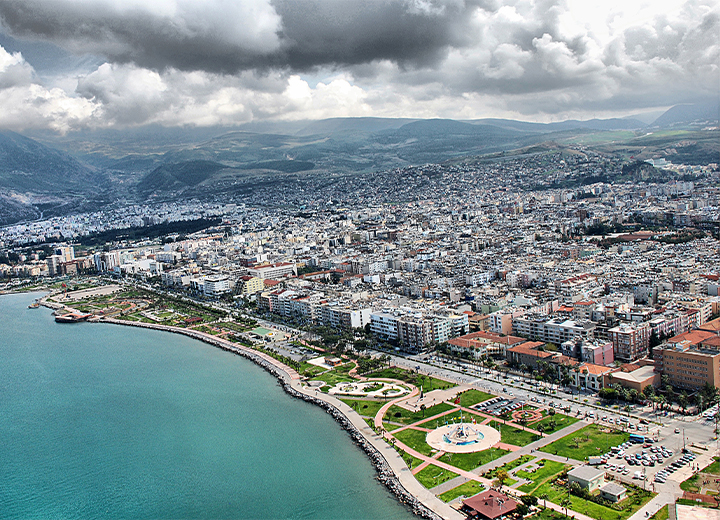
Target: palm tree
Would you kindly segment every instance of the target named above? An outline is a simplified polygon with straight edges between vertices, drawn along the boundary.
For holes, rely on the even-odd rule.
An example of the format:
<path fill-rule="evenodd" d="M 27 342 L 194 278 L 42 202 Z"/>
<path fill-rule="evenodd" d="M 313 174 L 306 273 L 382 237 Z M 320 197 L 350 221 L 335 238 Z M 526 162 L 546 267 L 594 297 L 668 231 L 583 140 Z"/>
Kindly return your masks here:
<path fill-rule="evenodd" d="M 549 498 L 549 496 L 547 493 L 543 493 L 538 497 L 543 500 L 543 507 L 546 507 L 546 502 Z"/>
<path fill-rule="evenodd" d="M 560 504 L 565 510 L 565 515 L 567 518 L 568 514 L 568 506 L 572 505 L 571 504 L 569 497 L 567 497 L 563 499 Z"/>

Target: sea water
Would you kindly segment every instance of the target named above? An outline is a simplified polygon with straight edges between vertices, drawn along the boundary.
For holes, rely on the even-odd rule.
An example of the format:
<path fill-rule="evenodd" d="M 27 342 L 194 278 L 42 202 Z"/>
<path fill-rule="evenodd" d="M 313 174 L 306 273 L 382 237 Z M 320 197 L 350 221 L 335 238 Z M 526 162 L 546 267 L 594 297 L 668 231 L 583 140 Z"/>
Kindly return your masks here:
<path fill-rule="evenodd" d="M 245 359 L 184 336 L 126 326 L 90 323 L 56 324 L 48 308 L 27 309 L 36 295 L 0 295 L 0 519 L 279 519 L 283 518 L 334 519 L 407 519 L 415 517 L 378 482 L 369 459 L 327 413 L 317 407 L 286 395 L 275 378 Z"/>

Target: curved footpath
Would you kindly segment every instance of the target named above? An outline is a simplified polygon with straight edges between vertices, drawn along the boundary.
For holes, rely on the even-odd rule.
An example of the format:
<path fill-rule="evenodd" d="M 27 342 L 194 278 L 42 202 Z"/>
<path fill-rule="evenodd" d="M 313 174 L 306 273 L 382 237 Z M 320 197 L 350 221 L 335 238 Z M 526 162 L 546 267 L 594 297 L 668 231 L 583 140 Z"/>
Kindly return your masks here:
<path fill-rule="evenodd" d="M 355 443 L 365 451 L 371 459 L 378 473 L 378 480 L 382 482 L 405 504 L 418 516 L 432 520 L 464 520 L 464 515 L 443 502 L 418 482 L 397 451 L 386 443 L 382 438 L 369 428 L 365 422 L 351 407 L 334 397 L 318 391 L 305 385 L 296 371 L 268 355 L 252 349 L 203 332 L 164 325 L 126 321 L 103 317 L 99 322 L 133 326 L 181 334 L 204 342 L 247 358 L 268 371 L 277 377 L 286 393 L 317 405 L 327 411 L 350 435 Z"/>

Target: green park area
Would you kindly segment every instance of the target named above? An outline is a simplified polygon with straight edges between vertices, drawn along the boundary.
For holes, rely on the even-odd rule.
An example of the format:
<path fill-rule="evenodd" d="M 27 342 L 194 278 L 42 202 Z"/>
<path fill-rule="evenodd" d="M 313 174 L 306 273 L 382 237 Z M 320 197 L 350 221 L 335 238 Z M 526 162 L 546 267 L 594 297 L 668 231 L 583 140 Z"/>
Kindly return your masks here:
<path fill-rule="evenodd" d="M 449 502 L 459 497 L 471 497 L 485 490 L 485 488 L 482 484 L 471 480 L 439 495 L 439 498 L 444 502 Z"/>
<path fill-rule="evenodd" d="M 374 418 L 377 413 L 385 403 L 384 401 L 369 400 L 351 399 L 345 398 L 341 400 L 356 411 L 361 416 Z"/>
<path fill-rule="evenodd" d="M 494 469 L 491 471 L 485 473 L 484 476 L 491 479 L 496 478 L 498 471 L 504 471 L 509 474 L 511 470 L 535 459 L 535 457 L 528 455 L 522 455 L 522 456 Z"/>
<path fill-rule="evenodd" d="M 594 424 L 585 427 L 541 448 L 541 451 L 582 461 L 588 457 L 601 455 L 608 452 L 612 446 L 616 446 L 628 440 L 630 434 Z"/>
<path fill-rule="evenodd" d="M 442 416 L 436 419 L 431 419 L 420 424 L 420 426 L 431 429 L 434 429 L 445 424 L 460 423 L 461 421 L 465 423 L 471 423 L 474 419 L 478 425 L 485 419 L 485 417 L 467 412 L 459 409 L 457 410 Z"/>
<path fill-rule="evenodd" d="M 328 371 L 314 377 L 312 380 L 317 381 L 323 381 L 328 384 L 322 388 L 322 392 L 326 392 L 332 387 L 339 383 L 348 382 L 354 381 L 354 379 L 341 371 L 335 369 Z"/>
<path fill-rule="evenodd" d="M 430 456 L 434 450 L 425 442 L 427 432 L 409 428 L 393 434 L 397 440 L 401 442 L 407 446 L 424 455 Z"/>
<path fill-rule="evenodd" d="M 446 453 L 441 456 L 439 460 L 463 470 L 470 471 L 478 467 L 493 461 L 509 453 L 506 449 L 490 448 L 482 451 L 471 453 Z"/>
<path fill-rule="evenodd" d="M 667 520 L 669 516 L 669 511 L 667 503 L 666 505 L 659 509 L 654 515 L 650 517 L 650 520 Z"/>
<path fill-rule="evenodd" d="M 495 396 L 491 394 L 478 390 L 474 389 L 470 389 L 460 394 L 460 405 L 463 407 L 469 407 L 473 405 L 487 400 Z"/>
<path fill-rule="evenodd" d="M 409 469 L 413 469 L 420 465 L 423 461 L 413 456 L 398 448 L 396 448 L 407 465 Z"/>
<path fill-rule="evenodd" d="M 568 517 L 565 514 L 546 507 L 542 509 L 536 514 L 531 517 L 535 520 L 567 520 Z"/>
<path fill-rule="evenodd" d="M 516 476 L 529 481 L 518 488 L 518 490 L 532 495 L 541 500 L 547 500 L 561 506 L 565 500 L 569 501 L 568 507 L 573 511 L 584 514 L 593 518 L 608 520 L 625 520 L 631 516 L 655 495 L 634 486 L 625 485 L 628 492 L 627 498 L 620 502 L 612 505 L 595 502 L 595 498 L 591 499 L 583 498 L 569 492 L 565 480 L 555 481 L 571 466 L 553 461 L 545 460 L 543 465 L 532 471 L 516 471 Z"/>
<path fill-rule="evenodd" d="M 397 379 L 416 386 L 418 389 L 422 388 L 423 392 L 427 393 L 433 390 L 440 389 L 448 389 L 456 386 L 455 384 L 426 375 L 395 367 L 392 367 L 372 372 L 366 376 L 371 379 L 378 378 Z"/>
<path fill-rule="evenodd" d="M 458 476 L 456 473 L 433 465 L 430 465 L 415 474 L 415 478 L 426 488 L 430 489 L 439 485 Z"/>
<path fill-rule="evenodd" d="M 543 432 L 547 434 L 558 431 L 579 421 L 579 419 L 559 413 L 555 413 L 554 415 L 548 415 L 539 421 L 531 423 L 528 426 L 533 429 Z"/>
<path fill-rule="evenodd" d="M 396 405 L 391 406 L 384 418 L 389 421 L 409 425 L 448 411 L 453 409 L 452 405 L 445 403 L 440 403 L 438 404 L 416 412 L 412 412 Z"/>
<path fill-rule="evenodd" d="M 704 493 L 717 495 L 720 487 L 715 481 L 720 477 L 720 457 L 715 457 L 712 463 L 681 483 L 680 487 L 684 491 L 692 493 Z M 703 491 L 702 481 L 706 481 L 709 483 L 705 486 L 705 491 Z"/>
<path fill-rule="evenodd" d="M 488 424 L 501 433 L 501 442 L 504 443 L 516 446 L 524 446 L 538 440 L 539 436 L 534 433 L 516 428 L 512 426 L 500 423 L 496 421 L 493 421 Z"/>
<path fill-rule="evenodd" d="M 553 479 L 566 468 L 565 464 L 548 460 L 539 460 L 537 469 L 530 471 L 521 470 L 516 472 L 516 477 L 529 481 L 518 488 L 519 490 L 532 495 L 540 486 Z"/>

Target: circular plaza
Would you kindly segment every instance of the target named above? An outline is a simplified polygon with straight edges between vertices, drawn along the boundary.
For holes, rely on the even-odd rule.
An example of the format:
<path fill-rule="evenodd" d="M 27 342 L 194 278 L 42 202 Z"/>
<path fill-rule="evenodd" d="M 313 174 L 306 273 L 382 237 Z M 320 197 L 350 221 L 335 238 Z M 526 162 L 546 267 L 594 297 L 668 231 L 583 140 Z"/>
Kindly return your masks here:
<path fill-rule="evenodd" d="M 467 423 L 455 423 L 438 427 L 427 434 L 426 439 L 427 444 L 436 450 L 452 453 L 470 453 L 484 450 L 491 447 L 500 442 L 501 438 L 500 432 L 489 426 Z"/>

